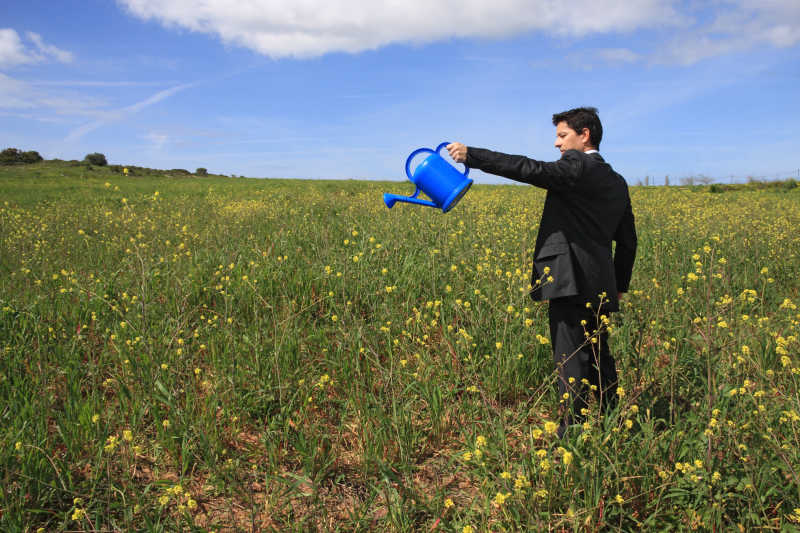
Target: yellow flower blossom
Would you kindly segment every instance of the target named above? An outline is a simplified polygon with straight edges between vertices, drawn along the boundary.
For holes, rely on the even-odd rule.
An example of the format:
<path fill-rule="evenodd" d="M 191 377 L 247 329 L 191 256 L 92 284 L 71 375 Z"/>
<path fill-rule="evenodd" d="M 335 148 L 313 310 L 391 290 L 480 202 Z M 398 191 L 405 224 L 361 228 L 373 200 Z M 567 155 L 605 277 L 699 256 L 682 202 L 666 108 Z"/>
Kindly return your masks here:
<path fill-rule="evenodd" d="M 493 504 L 498 507 L 503 505 L 507 499 L 511 496 L 510 492 L 503 493 L 501 492 L 497 492 L 493 500 Z"/>

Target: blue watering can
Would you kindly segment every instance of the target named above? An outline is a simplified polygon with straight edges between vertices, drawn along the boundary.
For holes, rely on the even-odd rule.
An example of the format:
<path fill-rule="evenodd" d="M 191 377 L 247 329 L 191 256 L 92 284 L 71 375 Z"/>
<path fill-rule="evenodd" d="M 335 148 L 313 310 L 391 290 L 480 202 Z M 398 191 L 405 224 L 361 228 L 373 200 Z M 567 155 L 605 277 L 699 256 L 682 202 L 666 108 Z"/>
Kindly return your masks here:
<path fill-rule="evenodd" d="M 416 185 L 416 190 L 412 196 L 402 196 L 384 193 L 383 198 L 387 207 L 391 208 L 398 201 L 427 206 L 441 209 L 445 213 L 454 207 L 472 185 L 473 180 L 467 178 L 470 169 L 466 166 L 463 174 L 444 159 L 439 153 L 442 148 L 450 143 L 444 141 L 434 150 L 427 148 L 421 148 L 414 151 L 410 154 L 406 162 L 406 173 L 409 180 Z M 431 152 L 429 156 L 417 166 L 413 174 L 410 170 L 411 161 L 417 155 L 425 152 Z M 424 200 L 417 198 L 421 190 L 433 201 Z"/>

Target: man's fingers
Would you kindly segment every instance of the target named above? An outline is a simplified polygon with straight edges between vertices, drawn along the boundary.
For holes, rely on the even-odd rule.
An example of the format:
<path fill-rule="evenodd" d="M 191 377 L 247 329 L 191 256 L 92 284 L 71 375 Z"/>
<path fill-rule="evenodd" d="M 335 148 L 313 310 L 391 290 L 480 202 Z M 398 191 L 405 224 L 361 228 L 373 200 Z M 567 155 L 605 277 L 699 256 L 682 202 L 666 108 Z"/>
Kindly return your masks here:
<path fill-rule="evenodd" d="M 464 162 L 466 159 L 466 153 L 467 151 L 466 146 L 461 143 L 455 142 L 457 143 L 451 143 L 446 146 L 448 152 L 453 160 L 460 163 Z"/>

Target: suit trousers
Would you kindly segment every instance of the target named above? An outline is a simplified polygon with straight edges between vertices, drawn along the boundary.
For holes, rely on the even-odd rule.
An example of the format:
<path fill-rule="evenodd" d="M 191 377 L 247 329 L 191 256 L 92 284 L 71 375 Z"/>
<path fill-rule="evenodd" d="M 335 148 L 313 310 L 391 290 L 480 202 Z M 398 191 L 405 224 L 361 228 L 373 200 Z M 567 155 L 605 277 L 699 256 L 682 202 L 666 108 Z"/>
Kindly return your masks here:
<path fill-rule="evenodd" d="M 588 408 L 588 395 L 591 390 L 597 400 L 602 413 L 614 408 L 617 401 L 617 375 L 615 362 L 609 351 L 607 329 L 598 315 L 597 311 L 579 304 L 572 298 L 557 298 L 549 300 L 549 323 L 556 370 L 558 374 L 558 387 L 562 417 L 558 435 L 562 437 L 567 426 L 581 422 L 585 419 L 584 410 Z"/>

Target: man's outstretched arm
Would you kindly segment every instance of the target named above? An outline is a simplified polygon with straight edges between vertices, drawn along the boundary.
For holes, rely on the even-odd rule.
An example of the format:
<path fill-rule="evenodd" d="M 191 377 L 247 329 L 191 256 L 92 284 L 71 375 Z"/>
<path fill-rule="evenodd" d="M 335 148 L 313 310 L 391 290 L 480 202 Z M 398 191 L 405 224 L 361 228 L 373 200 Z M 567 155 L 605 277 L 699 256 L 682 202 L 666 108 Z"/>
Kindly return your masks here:
<path fill-rule="evenodd" d="M 511 155 L 480 148 L 466 146 L 461 143 L 451 143 L 446 148 L 455 162 L 463 163 L 472 168 L 476 168 L 488 173 L 500 176 L 546 189 L 561 190 L 568 190 L 576 185 L 583 171 L 583 156 L 576 150 L 567 150 L 559 161 L 549 162 L 543 162 L 519 155 Z"/>

